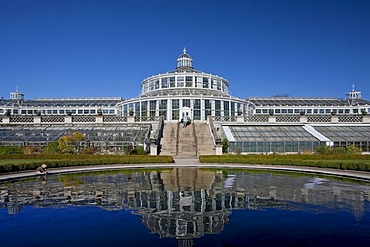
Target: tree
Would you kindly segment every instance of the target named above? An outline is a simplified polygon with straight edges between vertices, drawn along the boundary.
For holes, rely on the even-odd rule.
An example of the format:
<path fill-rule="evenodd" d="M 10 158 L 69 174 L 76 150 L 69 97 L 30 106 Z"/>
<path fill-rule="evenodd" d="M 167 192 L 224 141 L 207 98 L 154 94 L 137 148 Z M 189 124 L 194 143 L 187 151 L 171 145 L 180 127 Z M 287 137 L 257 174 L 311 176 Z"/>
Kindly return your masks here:
<path fill-rule="evenodd" d="M 58 139 L 58 143 L 60 152 L 65 153 L 73 153 L 73 146 L 71 145 L 72 137 L 68 135 L 64 136 L 63 136 Z"/>
<path fill-rule="evenodd" d="M 84 140 L 84 134 L 80 132 L 75 132 L 72 134 L 72 138 L 73 142 L 80 142 Z"/>
<path fill-rule="evenodd" d="M 61 150 L 60 150 L 58 141 L 54 141 L 49 143 L 48 143 L 44 149 L 44 151 L 42 152 L 49 154 L 53 154 L 60 153 Z"/>
<path fill-rule="evenodd" d="M 66 135 L 59 138 L 58 142 L 60 151 L 64 153 L 78 153 L 80 148 L 80 142 L 84 140 L 84 134 L 80 132 L 75 132 L 70 135 Z"/>
<path fill-rule="evenodd" d="M 228 153 L 229 143 L 228 144 L 228 139 L 225 138 L 223 139 L 221 145 L 222 143 L 222 153 Z"/>

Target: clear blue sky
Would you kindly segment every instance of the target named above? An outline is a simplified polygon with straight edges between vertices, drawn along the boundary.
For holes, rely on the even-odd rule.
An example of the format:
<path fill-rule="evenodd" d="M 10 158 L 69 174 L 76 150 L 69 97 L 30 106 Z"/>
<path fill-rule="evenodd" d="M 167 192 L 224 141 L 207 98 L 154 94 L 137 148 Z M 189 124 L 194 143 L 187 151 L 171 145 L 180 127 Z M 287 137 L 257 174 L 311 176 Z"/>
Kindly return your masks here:
<path fill-rule="evenodd" d="M 270 96 L 280 94 L 287 94 L 294 97 L 344 97 L 354 83 L 357 90 L 362 90 L 364 98 L 370 99 L 370 0 L 241 0 L 215 1 L 193 0 L 182 1 L 174 0 L 119 0 L 115 1 L 51 0 L 0 0 L 0 95 L 9 98 L 8 94 L 18 86 L 28 99 L 39 97 L 77 97 L 118 96 L 125 98 L 136 97 L 140 92 L 141 81 L 150 76 L 172 70 L 176 67 L 176 59 L 185 46 L 193 59 L 193 65 L 198 70 L 222 76 L 229 81 L 231 95 L 243 98 L 250 96 Z"/>

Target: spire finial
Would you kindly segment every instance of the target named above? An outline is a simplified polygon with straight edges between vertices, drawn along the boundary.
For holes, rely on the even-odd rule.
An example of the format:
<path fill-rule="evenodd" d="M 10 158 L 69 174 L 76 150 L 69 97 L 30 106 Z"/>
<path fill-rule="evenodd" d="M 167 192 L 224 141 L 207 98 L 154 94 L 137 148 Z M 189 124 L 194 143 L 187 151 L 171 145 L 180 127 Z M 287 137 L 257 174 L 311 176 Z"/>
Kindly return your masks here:
<path fill-rule="evenodd" d="M 353 93 L 355 90 L 355 85 L 353 83 L 352 88 Z"/>
<path fill-rule="evenodd" d="M 183 53 L 186 54 L 186 52 L 187 52 L 185 47 L 184 46 Z"/>

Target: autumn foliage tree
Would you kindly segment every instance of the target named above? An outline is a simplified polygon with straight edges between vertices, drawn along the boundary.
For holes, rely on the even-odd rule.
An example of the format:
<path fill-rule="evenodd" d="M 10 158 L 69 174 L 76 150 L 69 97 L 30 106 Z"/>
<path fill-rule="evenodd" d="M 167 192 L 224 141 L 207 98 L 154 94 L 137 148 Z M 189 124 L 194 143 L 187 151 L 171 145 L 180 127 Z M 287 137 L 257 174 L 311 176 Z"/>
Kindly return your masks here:
<path fill-rule="evenodd" d="M 75 132 L 70 135 L 66 135 L 59 138 L 58 141 L 59 149 L 60 149 L 62 153 L 78 153 L 80 148 L 80 144 L 84 139 L 84 134 L 80 132 Z"/>

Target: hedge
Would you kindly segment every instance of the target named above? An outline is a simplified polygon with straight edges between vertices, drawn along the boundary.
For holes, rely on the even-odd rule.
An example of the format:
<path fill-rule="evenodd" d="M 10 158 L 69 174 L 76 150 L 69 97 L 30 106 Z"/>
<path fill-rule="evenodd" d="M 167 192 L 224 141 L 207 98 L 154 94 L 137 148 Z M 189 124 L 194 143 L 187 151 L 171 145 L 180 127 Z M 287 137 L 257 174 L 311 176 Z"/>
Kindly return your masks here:
<path fill-rule="evenodd" d="M 214 155 L 208 155 L 200 156 L 199 159 L 201 163 L 219 163 L 223 164 L 227 163 L 242 164 L 258 164 L 281 165 L 304 166 L 349 170 L 370 171 L 370 155 L 302 155 L 298 154 L 290 155 L 259 155 L 224 155 L 220 156 Z"/>
<path fill-rule="evenodd" d="M 174 161 L 171 156 L 155 156 L 141 155 L 129 156 L 107 155 L 45 155 L 43 154 L 37 155 L 31 154 L 33 155 L 0 155 L 0 159 L 18 159 L 25 159 L 24 163 L 18 164 L 12 164 L 10 160 L 9 163 L 0 165 L 0 173 L 23 171 L 24 170 L 34 170 L 42 164 L 46 164 L 48 168 L 52 168 L 74 166 L 102 165 L 113 164 L 133 164 L 156 163 L 173 163 Z"/>

